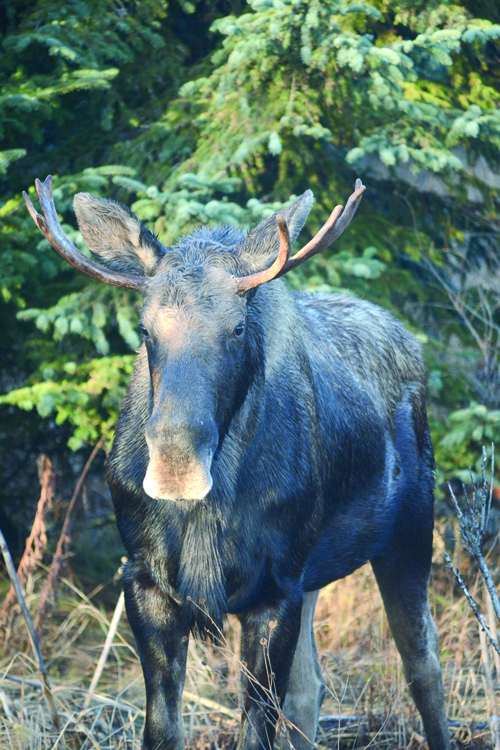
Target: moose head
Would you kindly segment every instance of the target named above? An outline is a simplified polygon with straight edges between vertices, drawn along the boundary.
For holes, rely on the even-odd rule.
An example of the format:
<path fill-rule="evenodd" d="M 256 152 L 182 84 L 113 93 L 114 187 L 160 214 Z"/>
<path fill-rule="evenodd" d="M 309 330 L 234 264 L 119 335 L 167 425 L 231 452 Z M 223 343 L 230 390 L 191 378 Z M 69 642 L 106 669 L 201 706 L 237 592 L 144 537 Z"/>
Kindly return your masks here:
<path fill-rule="evenodd" d="M 249 313 L 258 286 L 278 278 L 327 247 L 339 237 L 353 217 L 365 189 L 359 178 L 345 208 L 337 206 L 317 235 L 291 258 L 291 246 L 305 223 L 313 201 L 312 191 L 307 191 L 281 212 L 263 221 L 245 237 L 235 230 L 224 227 L 197 230 L 174 247 L 165 248 L 126 206 L 82 192 L 75 196 L 74 207 L 83 237 L 96 260 L 88 258 L 75 247 L 62 230 L 52 197 L 52 179 L 50 175 L 43 184 L 37 180 L 36 185 L 43 216 L 36 211 L 27 195 L 23 193 L 30 214 L 41 231 L 60 255 L 79 271 L 110 285 L 136 290 L 144 297 L 140 323 L 149 373 L 150 409 L 144 436 L 149 455 L 143 486 L 146 495 L 159 500 L 194 500 L 206 498 L 212 487 L 212 461 L 229 423 L 244 399 L 251 381 L 252 317 Z"/>

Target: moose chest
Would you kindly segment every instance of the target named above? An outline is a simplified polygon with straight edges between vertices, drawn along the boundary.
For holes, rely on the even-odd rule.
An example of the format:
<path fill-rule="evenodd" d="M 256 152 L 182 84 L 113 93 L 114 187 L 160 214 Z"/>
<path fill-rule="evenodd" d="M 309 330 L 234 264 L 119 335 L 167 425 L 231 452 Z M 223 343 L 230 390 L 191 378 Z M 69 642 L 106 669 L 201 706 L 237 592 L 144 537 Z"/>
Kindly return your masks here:
<path fill-rule="evenodd" d="M 214 620 L 220 621 L 226 613 L 240 613 L 265 600 L 285 599 L 291 592 L 301 593 L 302 574 L 316 537 L 317 508 L 313 498 L 304 495 L 302 514 L 299 502 L 291 503 L 292 512 L 287 512 L 287 497 L 280 503 L 264 494 L 244 497 L 231 508 L 220 508 L 213 501 L 190 503 L 188 508 L 177 503 L 148 501 L 147 506 L 140 509 L 131 522 L 131 513 L 117 505 L 117 520 L 129 557 L 129 572 L 143 581 L 144 586 L 154 586 L 178 603 L 191 602 L 194 608 L 206 609 Z"/>

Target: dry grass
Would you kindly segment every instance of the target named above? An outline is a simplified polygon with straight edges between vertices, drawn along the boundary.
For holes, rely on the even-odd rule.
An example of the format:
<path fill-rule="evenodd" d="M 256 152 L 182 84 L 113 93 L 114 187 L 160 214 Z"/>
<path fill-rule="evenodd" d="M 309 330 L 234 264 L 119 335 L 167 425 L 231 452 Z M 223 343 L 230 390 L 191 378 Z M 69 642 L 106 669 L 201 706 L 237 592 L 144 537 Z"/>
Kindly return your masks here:
<path fill-rule="evenodd" d="M 26 641 L 22 620 L 14 620 L 0 666 L 0 747 L 4 750 L 90 749 L 139 750 L 144 713 L 144 690 L 139 660 L 126 618 L 122 619 L 103 675 L 88 708 L 83 709 L 84 699 L 108 631 L 112 614 L 97 607 L 71 580 L 62 579 L 56 610 L 44 630 L 42 645 L 61 724 L 58 732 L 52 727 Z M 317 746 L 345 750 L 352 748 L 422 749 L 424 743 L 420 721 L 409 694 L 371 570 L 367 565 L 348 579 L 331 584 L 321 594 L 315 619 L 320 659 L 328 689 L 317 739 Z M 431 597 L 440 634 L 448 712 L 457 746 L 475 748 L 492 746 L 489 719 L 497 712 L 494 683 L 500 667 L 484 644 L 482 665 L 478 625 L 442 562 L 443 540 L 437 532 Z M 231 618 L 226 626 L 226 642 L 217 646 L 191 642 L 184 709 L 187 748 L 234 749 L 238 726 L 238 622 Z M 27 603 L 34 608 L 47 573 L 43 571 L 28 579 Z M 466 571 L 471 589 L 482 604 L 482 588 L 472 568 Z M 468 563 L 457 548 L 454 561 L 463 569 Z"/>

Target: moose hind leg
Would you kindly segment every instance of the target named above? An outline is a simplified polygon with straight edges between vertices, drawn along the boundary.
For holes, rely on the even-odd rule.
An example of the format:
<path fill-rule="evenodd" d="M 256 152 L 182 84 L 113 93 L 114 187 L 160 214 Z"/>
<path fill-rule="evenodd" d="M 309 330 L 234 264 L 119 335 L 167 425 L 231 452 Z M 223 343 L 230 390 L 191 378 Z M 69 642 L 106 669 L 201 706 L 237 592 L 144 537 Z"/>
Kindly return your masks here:
<path fill-rule="evenodd" d="M 450 739 L 445 709 L 445 701 L 439 657 L 438 632 L 429 608 L 427 591 L 428 579 L 428 567 L 424 570 L 410 554 L 409 559 L 403 560 L 396 554 L 388 565 L 387 558 L 372 561 L 372 565 L 382 597 L 391 631 L 402 659 L 404 673 L 414 700 L 423 720 L 424 728 L 430 750 L 448 750 L 450 746 Z"/>
<path fill-rule="evenodd" d="M 284 715 L 294 725 L 289 731 L 291 745 L 297 750 L 311 750 L 314 742 L 321 706 L 326 692 L 318 660 L 313 624 L 314 614 L 319 591 L 304 594 L 301 618 L 301 627 L 290 675 L 289 683 L 283 710 Z"/>

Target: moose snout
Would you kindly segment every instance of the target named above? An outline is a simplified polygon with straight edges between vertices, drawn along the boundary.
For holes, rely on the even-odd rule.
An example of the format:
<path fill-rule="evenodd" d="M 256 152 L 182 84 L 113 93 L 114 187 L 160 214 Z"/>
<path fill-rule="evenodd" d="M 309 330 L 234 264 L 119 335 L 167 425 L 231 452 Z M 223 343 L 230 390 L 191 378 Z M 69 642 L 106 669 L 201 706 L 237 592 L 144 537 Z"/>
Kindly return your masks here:
<path fill-rule="evenodd" d="M 181 423 L 171 424 L 153 416 L 146 427 L 146 440 L 149 451 L 149 461 L 143 484 L 144 490 L 151 498 L 165 500 L 199 500 L 205 498 L 212 488 L 211 464 L 218 442 L 218 432 L 211 418 L 205 420 L 199 418 Z"/>

